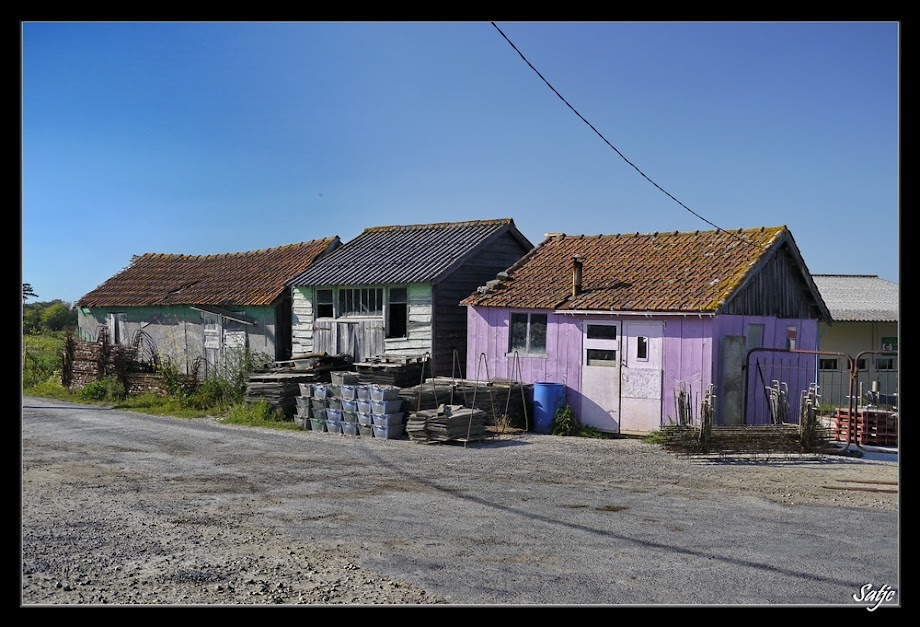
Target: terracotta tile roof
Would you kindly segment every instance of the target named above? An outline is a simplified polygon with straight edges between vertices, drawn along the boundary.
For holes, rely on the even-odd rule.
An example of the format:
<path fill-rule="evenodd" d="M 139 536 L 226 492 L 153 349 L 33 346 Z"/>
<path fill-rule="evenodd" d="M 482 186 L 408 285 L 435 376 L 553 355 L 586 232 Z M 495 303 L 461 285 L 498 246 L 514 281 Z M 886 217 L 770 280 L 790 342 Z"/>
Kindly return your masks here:
<path fill-rule="evenodd" d="M 283 292 L 287 281 L 303 271 L 325 252 L 341 244 L 337 236 L 255 251 L 202 256 L 149 253 L 134 257 L 130 265 L 81 298 L 75 305 L 82 307 L 110 307 L 188 305 L 247 305 L 252 306 L 271 305 Z"/>
<path fill-rule="evenodd" d="M 897 322 L 899 318 L 899 288 L 897 283 L 883 279 L 875 275 L 813 275 L 814 280 L 831 314 L 834 321 L 859 322 Z"/>
<path fill-rule="evenodd" d="M 508 231 L 520 241 L 525 250 L 531 250 L 532 244 L 518 231 L 512 219 L 494 219 L 459 222 L 377 227 L 368 228 L 328 256 L 318 262 L 289 283 L 304 286 L 377 285 L 408 283 L 435 283 L 455 270 L 465 259 Z"/>
<path fill-rule="evenodd" d="M 508 278 L 494 281 L 463 301 L 467 305 L 572 310 L 675 312 L 716 312 L 743 282 L 762 258 L 783 239 L 791 238 L 785 226 L 748 229 L 585 236 L 551 235 L 508 270 Z M 573 280 L 573 258 L 583 254 L 582 291 L 577 297 L 571 299 Z"/>

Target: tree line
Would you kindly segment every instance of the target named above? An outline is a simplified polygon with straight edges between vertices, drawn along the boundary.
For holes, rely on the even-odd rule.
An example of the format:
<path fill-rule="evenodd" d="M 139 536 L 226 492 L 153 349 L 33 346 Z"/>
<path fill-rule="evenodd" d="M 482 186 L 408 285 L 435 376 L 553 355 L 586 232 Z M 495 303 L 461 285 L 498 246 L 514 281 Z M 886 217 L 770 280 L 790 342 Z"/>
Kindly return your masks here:
<path fill-rule="evenodd" d="M 62 332 L 77 329 L 77 311 L 68 303 L 59 299 L 26 303 L 29 298 L 39 298 L 29 283 L 23 283 L 23 303 L 22 316 L 23 334 L 39 334 L 47 332 Z"/>

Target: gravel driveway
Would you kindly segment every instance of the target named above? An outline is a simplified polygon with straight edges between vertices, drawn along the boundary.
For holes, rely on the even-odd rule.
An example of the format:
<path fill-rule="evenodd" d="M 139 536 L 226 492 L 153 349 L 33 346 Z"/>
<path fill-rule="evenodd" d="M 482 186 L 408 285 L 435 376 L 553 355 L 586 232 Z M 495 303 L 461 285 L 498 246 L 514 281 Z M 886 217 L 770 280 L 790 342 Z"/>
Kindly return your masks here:
<path fill-rule="evenodd" d="M 24 397 L 22 412 L 22 606 L 78 604 L 233 605 L 247 604 L 454 605 L 835 605 L 865 612 L 884 585 L 892 590 L 881 609 L 900 604 L 898 461 L 832 456 L 701 460 L 678 457 L 635 439 L 604 440 L 531 434 L 507 435 L 477 443 L 430 444 L 309 432 L 286 432 L 224 425 L 213 419 L 179 419 Z"/>

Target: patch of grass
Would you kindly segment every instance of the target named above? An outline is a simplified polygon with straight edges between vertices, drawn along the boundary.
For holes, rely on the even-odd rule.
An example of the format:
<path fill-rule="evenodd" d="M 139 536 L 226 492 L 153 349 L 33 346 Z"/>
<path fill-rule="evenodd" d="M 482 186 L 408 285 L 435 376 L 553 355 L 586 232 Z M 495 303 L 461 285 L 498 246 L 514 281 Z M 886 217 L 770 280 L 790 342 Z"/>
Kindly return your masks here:
<path fill-rule="evenodd" d="M 184 418 L 198 418 L 213 415 L 214 411 L 192 407 L 188 406 L 183 398 L 179 398 L 168 396 L 162 396 L 152 393 L 147 393 L 134 396 L 130 396 L 114 405 L 114 408 L 140 412 L 153 415 L 160 415 Z"/>
<path fill-rule="evenodd" d="M 642 441 L 647 443 L 654 444 L 662 444 L 667 440 L 663 434 L 660 430 L 656 430 L 651 432 L 642 438 Z"/>
<path fill-rule="evenodd" d="M 287 419 L 282 410 L 274 407 L 265 401 L 259 401 L 254 403 L 240 403 L 233 405 L 225 415 L 218 418 L 222 423 L 246 426 L 270 428 L 284 430 L 304 430 L 292 420 Z"/>
<path fill-rule="evenodd" d="M 24 389 L 29 388 L 43 384 L 56 375 L 60 381 L 60 371 L 63 363 L 64 335 L 59 333 L 34 334 L 23 335 L 22 354 L 22 384 Z"/>
<path fill-rule="evenodd" d="M 29 396 L 33 396 L 73 402 L 81 402 L 79 398 L 62 385 L 60 381 L 60 376 L 53 374 L 46 380 L 37 382 L 29 386 L 24 385 L 23 394 Z"/>

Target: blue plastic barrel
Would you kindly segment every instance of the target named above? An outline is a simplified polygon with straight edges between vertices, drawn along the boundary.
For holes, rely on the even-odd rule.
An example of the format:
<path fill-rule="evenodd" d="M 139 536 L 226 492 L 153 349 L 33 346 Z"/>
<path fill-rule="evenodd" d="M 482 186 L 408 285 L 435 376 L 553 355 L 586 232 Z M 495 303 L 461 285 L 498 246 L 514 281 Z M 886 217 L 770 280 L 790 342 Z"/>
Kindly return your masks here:
<path fill-rule="evenodd" d="M 533 397 L 534 431 L 541 434 L 551 434 L 551 426 L 557 410 L 565 405 L 565 389 L 563 384 L 542 382 L 533 383 Z"/>

